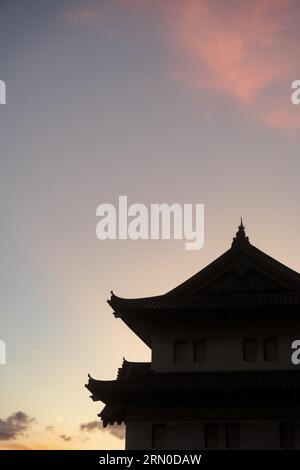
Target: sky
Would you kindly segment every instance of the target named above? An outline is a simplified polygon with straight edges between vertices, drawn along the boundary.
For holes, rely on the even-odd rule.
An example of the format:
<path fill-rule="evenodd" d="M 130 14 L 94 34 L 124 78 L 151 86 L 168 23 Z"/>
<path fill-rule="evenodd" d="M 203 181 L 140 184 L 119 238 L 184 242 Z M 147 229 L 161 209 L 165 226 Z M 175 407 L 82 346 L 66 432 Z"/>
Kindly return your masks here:
<path fill-rule="evenodd" d="M 229 248 L 241 215 L 251 242 L 291 268 L 300 271 L 299 247 L 300 219 L 298 215 L 299 188 L 300 107 L 291 103 L 291 83 L 300 77 L 299 43 L 300 37 L 299 0 L 152 0 L 29 0 L 25 2 L 2 0 L 0 6 L 0 79 L 6 81 L 7 103 L 0 105 L 1 310 L 0 319 L 0 339 L 6 343 L 7 365 L 0 365 L 0 448 L 61 449 L 124 449 L 124 429 L 119 426 L 103 429 L 96 418 L 103 405 L 92 401 L 84 386 L 90 374 L 97 379 L 114 379 L 124 357 L 132 361 L 150 361 L 150 350 L 119 320 L 115 319 L 107 302 L 111 290 L 123 297 L 141 297 L 162 294 L 191 276 Z M 182 240 L 98 240 L 96 236 L 96 208 L 101 203 L 117 204 L 119 195 L 127 195 L 129 203 L 202 203 L 205 207 L 205 244 L 201 251 L 186 251 Z"/>

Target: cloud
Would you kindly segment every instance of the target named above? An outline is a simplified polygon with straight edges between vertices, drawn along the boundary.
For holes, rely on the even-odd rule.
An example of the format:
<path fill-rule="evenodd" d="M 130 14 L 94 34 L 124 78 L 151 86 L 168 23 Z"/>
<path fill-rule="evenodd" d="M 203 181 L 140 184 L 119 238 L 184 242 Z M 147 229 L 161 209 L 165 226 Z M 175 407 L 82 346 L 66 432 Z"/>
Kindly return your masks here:
<path fill-rule="evenodd" d="M 48 426 L 44 429 L 46 429 L 46 431 L 53 433 L 55 432 L 55 427 L 53 426 Z"/>
<path fill-rule="evenodd" d="M 0 445 L 0 450 L 33 450 L 29 447 L 21 444 L 8 444 L 4 445 Z"/>
<path fill-rule="evenodd" d="M 105 428 L 104 429 L 99 420 L 94 420 L 96 421 L 91 421 L 86 423 L 82 423 L 80 426 L 80 431 L 89 433 L 97 431 L 106 432 L 104 433 L 109 433 L 119 439 L 124 439 L 125 437 L 125 427 L 122 425 L 111 425 Z"/>
<path fill-rule="evenodd" d="M 83 4 L 77 4 L 65 12 L 66 21 L 74 26 L 84 24 L 89 25 L 97 23 L 104 18 L 106 22 L 111 21 L 114 13 L 131 9 L 131 12 L 144 9 L 144 15 L 148 13 L 147 9 L 151 8 L 157 10 L 166 35 L 161 37 L 163 42 L 167 38 L 171 53 L 175 52 L 172 76 L 188 89 L 210 92 L 210 99 L 217 101 L 223 94 L 232 97 L 253 120 L 268 127 L 293 131 L 300 129 L 300 111 L 297 106 L 291 104 L 291 95 L 290 84 L 299 77 L 300 72 L 297 68 L 299 63 L 298 55 L 300 35 L 297 20 L 300 14 L 300 0 L 227 0 L 223 2 L 218 0 L 117 0 L 112 3 L 91 0 Z"/>
<path fill-rule="evenodd" d="M 35 418 L 31 418 L 29 415 L 21 411 L 19 411 L 9 416 L 6 420 L 0 419 L 0 440 L 4 441 L 11 440 L 15 439 L 26 432 L 30 428 L 32 424 L 36 422 Z"/>
<path fill-rule="evenodd" d="M 98 21 L 101 13 L 101 8 L 96 4 L 94 5 L 78 6 L 70 9 L 65 12 L 64 15 L 68 23 L 74 26 L 83 24 L 87 24 L 91 25 Z"/>
<path fill-rule="evenodd" d="M 98 430 L 98 432 L 101 428 L 102 430 L 99 420 L 92 421 L 85 423 L 80 424 L 80 431 L 92 432 Z"/>
<path fill-rule="evenodd" d="M 73 438 L 73 436 L 70 436 L 65 434 L 61 434 L 60 437 L 60 438 L 66 442 L 70 442 Z"/>
<path fill-rule="evenodd" d="M 105 428 L 111 434 L 119 439 L 124 439 L 125 437 L 125 427 L 122 425 L 110 425 L 109 427 Z"/>
<path fill-rule="evenodd" d="M 135 11 L 139 9 L 147 8 L 152 6 L 156 7 L 160 5 L 161 1 L 159 0 L 114 0 L 114 2 L 104 2 L 100 0 L 84 0 L 83 4 L 73 5 L 64 11 L 63 15 L 68 24 L 74 26 L 87 25 L 93 25 L 99 23 L 99 19 L 104 20 L 115 18 L 114 14 L 116 13 L 130 11 Z"/>
<path fill-rule="evenodd" d="M 257 120 L 267 126 L 291 130 L 300 129 L 300 111 L 290 103 L 290 84 L 300 73 L 297 69 L 298 59 L 299 29 L 294 19 L 300 12 L 300 5 L 294 0 L 246 0 L 242 2 L 234 0 L 222 3 L 216 0 L 190 0 L 186 2 L 176 2 L 176 7 L 169 23 L 169 35 L 172 45 L 185 61 L 184 72 L 180 64 L 180 72 L 176 72 L 185 85 L 194 90 L 209 90 L 230 95 Z"/>

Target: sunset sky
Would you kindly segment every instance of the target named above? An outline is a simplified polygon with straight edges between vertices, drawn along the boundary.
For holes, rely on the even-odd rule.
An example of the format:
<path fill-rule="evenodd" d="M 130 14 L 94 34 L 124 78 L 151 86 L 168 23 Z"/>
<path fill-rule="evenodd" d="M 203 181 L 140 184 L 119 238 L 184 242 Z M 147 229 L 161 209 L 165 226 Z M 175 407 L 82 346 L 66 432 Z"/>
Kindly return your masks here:
<path fill-rule="evenodd" d="M 95 422 L 103 404 L 92 402 L 85 387 L 89 373 L 95 378 L 114 379 L 123 359 L 136 361 L 150 360 L 150 351 L 121 321 L 115 319 L 107 302 L 111 290 L 123 297 L 144 297 L 166 292 L 202 268 L 228 248 L 242 215 L 251 243 L 300 272 L 299 240 L 300 236 L 299 200 L 300 196 L 300 107 L 291 103 L 291 83 L 300 77 L 300 0 L 82 0 L 26 0 L 2 0 L 0 7 L 0 77 L 7 85 L 7 104 L 0 106 L 1 160 L 1 295 L 0 340 L 6 342 L 8 364 L 0 366 L 0 448 L 111 449 L 124 448 L 123 429 L 117 426 L 104 430 Z M 201 251 L 186 251 L 181 240 L 101 241 L 96 238 L 96 207 L 103 202 L 117 204 L 119 195 L 128 195 L 128 203 L 203 203 L 205 207 L 205 244 Z"/>

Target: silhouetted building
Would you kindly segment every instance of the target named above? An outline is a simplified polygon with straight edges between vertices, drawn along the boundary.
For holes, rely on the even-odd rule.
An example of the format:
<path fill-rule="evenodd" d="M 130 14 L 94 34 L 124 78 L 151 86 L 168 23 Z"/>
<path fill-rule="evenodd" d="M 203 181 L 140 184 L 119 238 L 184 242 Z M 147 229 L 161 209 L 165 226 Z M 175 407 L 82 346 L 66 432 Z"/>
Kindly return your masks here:
<path fill-rule="evenodd" d="M 152 363 L 124 362 L 115 381 L 94 380 L 90 377 L 87 387 L 93 399 L 104 402 L 105 406 L 100 415 L 104 425 L 126 423 L 126 449 L 187 449 L 220 448 L 267 449 L 300 448 L 300 371 L 291 362 L 291 343 L 300 337 L 300 275 L 251 245 L 241 224 L 229 250 L 191 278 L 166 294 L 150 298 L 124 299 L 113 294 L 108 302 L 117 316 L 152 349 Z"/>

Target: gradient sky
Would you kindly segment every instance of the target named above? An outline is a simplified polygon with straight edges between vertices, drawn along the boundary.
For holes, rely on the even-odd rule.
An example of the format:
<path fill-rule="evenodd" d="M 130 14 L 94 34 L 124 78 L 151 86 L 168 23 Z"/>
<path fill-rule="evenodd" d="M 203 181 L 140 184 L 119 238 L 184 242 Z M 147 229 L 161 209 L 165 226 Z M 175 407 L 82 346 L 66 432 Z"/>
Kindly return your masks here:
<path fill-rule="evenodd" d="M 7 366 L 0 366 L 0 432 L 13 422 L 15 438 L 0 440 L 1 448 L 124 448 L 124 443 L 117 430 L 80 430 L 81 423 L 94 423 L 102 405 L 91 401 L 85 387 L 88 372 L 96 378 L 113 379 L 124 355 L 129 360 L 150 360 L 150 351 L 120 320 L 116 320 L 106 302 L 111 290 L 124 297 L 139 297 L 164 293 L 199 270 L 229 247 L 242 214 L 251 242 L 294 269 L 300 271 L 299 238 L 300 107 L 291 104 L 291 82 L 300 78 L 300 4 L 298 0 L 67 0 L 25 1 L 2 0 L 0 7 L 0 78 L 7 84 L 7 105 L 0 105 L 1 178 L 1 299 L 0 338 L 7 344 Z M 96 238 L 96 207 L 103 202 L 117 203 L 120 194 L 128 195 L 129 203 L 205 203 L 205 246 L 200 252 L 186 252 L 182 241 L 100 241 Z M 19 410 L 27 415 L 15 415 Z"/>

